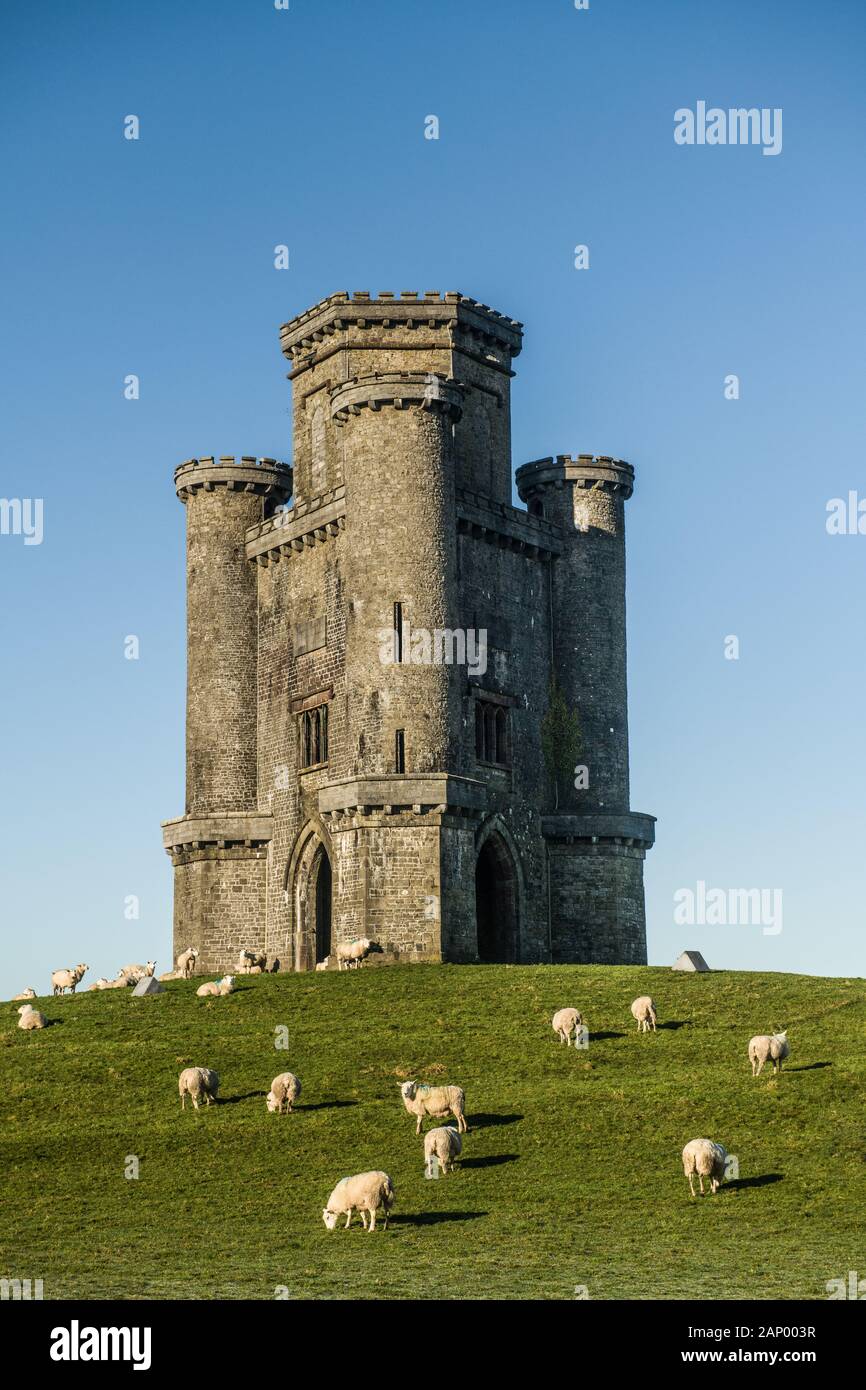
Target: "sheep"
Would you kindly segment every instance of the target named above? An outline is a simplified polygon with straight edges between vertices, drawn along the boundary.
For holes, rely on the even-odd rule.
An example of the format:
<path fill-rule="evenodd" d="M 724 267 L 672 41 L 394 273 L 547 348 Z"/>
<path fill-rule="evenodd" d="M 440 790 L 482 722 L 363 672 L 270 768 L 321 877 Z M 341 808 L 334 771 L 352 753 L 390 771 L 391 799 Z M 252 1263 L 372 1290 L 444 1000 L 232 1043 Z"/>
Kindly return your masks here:
<path fill-rule="evenodd" d="M 711 1178 L 711 1193 L 715 1194 L 726 1176 L 727 1154 L 723 1146 L 707 1139 L 698 1139 L 688 1142 L 682 1152 L 684 1175 L 688 1178 L 691 1196 L 695 1196 L 693 1181 L 695 1173 L 699 1176 L 701 1196 L 704 1194 L 703 1181 L 704 1176 Z"/>
<path fill-rule="evenodd" d="M 752 1067 L 752 1077 L 759 1075 L 768 1059 L 773 1061 L 773 1075 L 780 1074 L 782 1061 L 789 1057 L 789 1044 L 787 1038 L 787 1030 L 772 1035 L 757 1035 L 751 1038 L 748 1047 L 748 1054 Z"/>
<path fill-rule="evenodd" d="M 638 1032 L 649 1031 L 651 1025 L 652 1031 L 656 1031 L 657 1015 L 656 1005 L 650 996 L 641 996 L 634 1000 L 631 1006 L 631 1014 L 638 1023 Z"/>
<path fill-rule="evenodd" d="M 166 982 L 171 981 L 185 977 L 181 970 L 172 970 L 161 973 L 158 977 L 160 982 Z"/>
<path fill-rule="evenodd" d="M 554 1014 L 552 1021 L 552 1027 L 559 1037 L 561 1042 L 570 1046 L 573 1035 L 575 1047 L 578 1043 L 578 1032 L 584 1023 L 581 1013 L 575 1008 L 567 1007 L 559 1010 Z"/>
<path fill-rule="evenodd" d="M 402 1097 L 406 1110 L 417 1117 L 416 1134 L 420 1134 L 424 1116 L 443 1117 L 452 1113 L 457 1120 L 459 1132 L 466 1132 L 467 1128 L 464 1114 L 465 1102 L 465 1092 L 459 1087 L 451 1085 L 433 1087 L 418 1084 L 414 1079 L 403 1083 L 400 1088 Z"/>
<path fill-rule="evenodd" d="M 193 974 L 199 954 L 197 948 L 191 946 L 176 958 L 176 966 L 179 978 L 188 978 Z"/>
<path fill-rule="evenodd" d="M 316 972 L 323 972 L 329 969 L 331 961 L 330 954 L 321 961 L 316 963 L 315 968 Z"/>
<path fill-rule="evenodd" d="M 112 983 L 104 977 L 100 977 L 100 978 L 87 987 L 88 991 L 101 991 L 107 988 L 113 988 Z"/>
<path fill-rule="evenodd" d="M 239 956 L 237 969 L 239 973 L 263 973 L 267 965 L 267 955 L 248 949 L 242 949 Z"/>
<path fill-rule="evenodd" d="M 47 1021 L 45 1017 L 40 1011 L 36 1010 L 29 1004 L 24 1004 L 18 1010 L 19 1016 L 18 1027 L 24 1030 L 43 1029 L 47 1026 Z"/>
<path fill-rule="evenodd" d="M 118 974 L 118 979 L 122 978 L 128 983 L 134 985 L 144 978 L 153 976 L 155 969 L 156 961 L 148 961 L 146 965 L 136 964 L 129 965 L 122 967 Z"/>
<path fill-rule="evenodd" d="M 32 999 L 37 997 L 35 991 L 32 987 L 28 987 L 12 998 L 15 1001 Z"/>
<path fill-rule="evenodd" d="M 185 1069 L 179 1076 L 179 1093 L 182 1103 L 182 1109 L 185 1109 L 185 1101 L 187 1094 L 191 1098 L 193 1106 L 197 1111 L 201 1098 L 205 1099 L 207 1105 L 216 1100 L 220 1082 L 218 1074 L 208 1068 L 198 1067 L 191 1067 Z"/>
<path fill-rule="evenodd" d="M 77 985 L 90 967 L 85 964 L 78 964 L 74 970 L 63 969 L 54 971 L 51 977 L 53 995 L 63 994 L 64 990 L 69 989 L 74 994 Z"/>
<path fill-rule="evenodd" d="M 376 1212 L 380 1205 L 384 1211 L 384 1225 L 387 1230 L 388 1216 L 395 1199 L 394 1187 L 390 1176 L 382 1170 L 375 1170 L 342 1179 L 335 1187 L 322 1214 L 327 1230 L 334 1230 L 339 1216 L 345 1213 L 347 1218 L 344 1229 L 349 1227 L 355 1209 L 359 1210 L 364 1228 L 371 1233 L 375 1230 Z M 370 1218 L 368 1227 L 367 1212 Z"/>
<path fill-rule="evenodd" d="M 266 1098 L 267 1109 L 271 1113 L 277 1111 L 282 1115 L 285 1105 L 285 1113 L 291 1113 L 293 1104 L 300 1097 L 302 1088 L 300 1080 L 290 1072 L 284 1072 L 273 1079 L 269 1092 Z"/>
<path fill-rule="evenodd" d="M 280 969 L 280 962 L 279 958 L 275 958 L 271 965 L 269 969 L 269 973 L 279 973 Z"/>
<path fill-rule="evenodd" d="M 196 995 L 200 997 L 211 996 L 225 996 L 233 992 L 235 976 L 225 976 L 221 980 L 214 982 L 208 982 L 201 985 L 196 991 Z"/>
<path fill-rule="evenodd" d="M 351 942 L 338 942 L 336 952 L 339 969 L 359 968 L 370 951 L 372 943 L 366 936 Z"/>
<path fill-rule="evenodd" d="M 458 1130 L 452 1126 L 435 1128 L 427 1133 L 424 1138 L 424 1150 L 426 1163 L 429 1171 L 432 1158 L 435 1156 L 445 1175 L 453 1168 L 455 1158 L 461 1154 L 462 1148 L 462 1141 Z"/>

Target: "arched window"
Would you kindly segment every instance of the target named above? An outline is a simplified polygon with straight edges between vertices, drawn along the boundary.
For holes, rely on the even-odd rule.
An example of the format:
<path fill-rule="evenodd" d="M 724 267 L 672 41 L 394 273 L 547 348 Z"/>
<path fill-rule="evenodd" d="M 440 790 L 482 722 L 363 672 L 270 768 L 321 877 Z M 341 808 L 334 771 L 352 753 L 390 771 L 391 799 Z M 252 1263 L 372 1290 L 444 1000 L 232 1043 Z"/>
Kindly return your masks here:
<path fill-rule="evenodd" d="M 495 723 L 496 745 L 493 760 L 502 765 L 507 765 L 509 761 L 507 743 L 507 710 L 501 706 L 496 710 Z"/>

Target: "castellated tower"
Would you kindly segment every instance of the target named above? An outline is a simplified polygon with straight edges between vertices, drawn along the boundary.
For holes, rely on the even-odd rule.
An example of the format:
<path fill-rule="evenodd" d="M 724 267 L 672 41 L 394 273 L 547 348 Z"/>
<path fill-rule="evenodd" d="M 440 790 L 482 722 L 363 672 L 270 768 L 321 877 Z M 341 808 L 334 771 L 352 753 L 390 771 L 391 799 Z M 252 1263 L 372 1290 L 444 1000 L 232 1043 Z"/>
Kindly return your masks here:
<path fill-rule="evenodd" d="M 510 387 L 522 326 L 460 293 L 334 294 L 282 327 L 281 341 L 293 387 L 293 468 L 268 459 L 195 459 L 179 467 L 174 481 L 187 512 L 188 666 L 186 815 L 162 828 L 175 869 L 175 949 L 198 946 L 201 970 L 226 970 L 245 946 L 265 951 L 286 970 L 334 960 L 336 942 L 366 936 L 375 944 L 370 961 L 644 961 L 645 945 L 642 867 L 654 820 L 629 812 L 623 506 L 634 481 L 630 465 L 584 456 L 543 460 L 518 470 L 518 487 L 528 510 L 511 506 Z M 542 753 L 542 728 L 554 680 L 580 720 L 589 784 L 556 799 Z"/>

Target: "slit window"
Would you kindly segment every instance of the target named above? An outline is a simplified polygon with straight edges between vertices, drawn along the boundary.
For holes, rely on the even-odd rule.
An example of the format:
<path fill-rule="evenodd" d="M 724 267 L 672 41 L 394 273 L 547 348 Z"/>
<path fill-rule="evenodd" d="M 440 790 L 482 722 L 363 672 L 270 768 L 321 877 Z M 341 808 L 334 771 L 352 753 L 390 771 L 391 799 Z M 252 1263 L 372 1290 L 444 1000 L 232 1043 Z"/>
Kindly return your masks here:
<path fill-rule="evenodd" d="M 405 773 L 405 732 L 402 728 L 395 731 L 395 773 Z"/>

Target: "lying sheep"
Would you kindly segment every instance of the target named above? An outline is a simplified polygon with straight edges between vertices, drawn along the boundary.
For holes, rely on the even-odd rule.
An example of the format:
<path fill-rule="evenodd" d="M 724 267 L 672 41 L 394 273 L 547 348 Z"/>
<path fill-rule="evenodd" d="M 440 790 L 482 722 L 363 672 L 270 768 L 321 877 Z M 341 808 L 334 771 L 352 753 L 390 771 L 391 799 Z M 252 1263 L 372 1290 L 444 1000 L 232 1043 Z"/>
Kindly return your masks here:
<path fill-rule="evenodd" d="M 29 1004 L 24 1004 L 18 1010 L 19 1015 L 18 1028 L 25 1030 L 42 1029 L 46 1027 L 47 1023 L 47 1019 L 40 1011 L 36 1010 Z"/>
<path fill-rule="evenodd" d="M 552 1027 L 559 1037 L 561 1042 L 571 1046 L 572 1036 L 577 1047 L 579 1031 L 583 1024 L 583 1019 L 581 1014 L 577 1009 L 570 1007 L 559 1009 L 554 1015 L 552 1021 Z"/>
<path fill-rule="evenodd" d="M 727 1154 L 723 1146 L 707 1139 L 697 1139 L 687 1143 L 682 1152 L 684 1175 L 688 1178 L 691 1196 L 695 1196 L 693 1181 L 695 1173 L 699 1176 L 701 1194 L 704 1194 L 703 1181 L 705 1176 L 711 1179 L 711 1188 L 714 1195 L 726 1176 Z"/>
<path fill-rule="evenodd" d="M 773 1061 L 773 1074 L 778 1075 L 781 1070 L 782 1061 L 789 1057 L 789 1044 L 787 1038 L 787 1030 L 771 1035 L 755 1035 L 750 1041 L 748 1047 L 748 1054 L 752 1067 L 752 1077 L 759 1075 L 768 1059 Z"/>
<path fill-rule="evenodd" d="M 161 973 L 158 978 L 160 982 L 167 982 L 182 978 L 186 978 L 181 970 L 173 970 Z"/>
<path fill-rule="evenodd" d="M 267 965 L 267 955 L 248 949 L 243 949 L 240 953 L 237 969 L 239 973 L 263 973 Z"/>
<path fill-rule="evenodd" d="M 388 1223 L 388 1216 L 395 1199 L 393 1183 L 388 1174 L 380 1169 L 342 1179 L 334 1189 L 322 1214 L 327 1230 L 334 1230 L 339 1215 L 346 1214 L 345 1228 L 349 1227 L 354 1210 L 359 1210 L 364 1228 L 371 1233 L 375 1230 L 376 1214 L 379 1207 L 383 1208 L 385 1230 Z M 369 1228 L 367 1222 L 367 1212 L 370 1218 Z"/>
<path fill-rule="evenodd" d="M 319 962 L 315 964 L 315 970 L 318 972 L 323 972 L 329 970 L 331 959 L 330 955 Z"/>
<path fill-rule="evenodd" d="M 199 953 L 195 947 L 191 946 L 177 957 L 176 962 L 176 966 L 178 977 L 183 978 L 189 978 L 193 973 Z"/>
<path fill-rule="evenodd" d="M 285 1113 L 291 1113 L 293 1104 L 300 1097 L 302 1088 L 299 1079 L 290 1072 L 284 1072 L 273 1079 L 266 1101 L 268 1111 L 272 1113 L 276 1111 L 283 1114 L 285 1105 Z"/>
<path fill-rule="evenodd" d="M 444 1174 L 453 1169 L 455 1158 L 459 1157 L 462 1151 L 462 1141 L 458 1130 L 452 1126 L 435 1128 L 425 1135 L 424 1142 L 425 1160 L 429 1171 L 431 1159 L 435 1155 Z"/>
<path fill-rule="evenodd" d="M 12 998 L 15 1001 L 32 999 L 37 997 L 35 991 L 32 987 L 28 987 Z"/>
<path fill-rule="evenodd" d="M 426 1085 L 420 1085 L 412 1079 L 402 1084 L 400 1090 L 406 1110 L 417 1117 L 416 1134 L 420 1134 L 424 1117 L 442 1117 L 452 1114 L 457 1119 L 459 1132 L 466 1132 L 467 1127 L 464 1115 L 465 1095 L 461 1088 L 451 1085 L 431 1087 Z"/>
<path fill-rule="evenodd" d="M 364 937 L 351 942 L 338 942 L 336 952 L 339 969 L 359 968 L 370 951 L 372 943 L 368 938 Z"/>
<path fill-rule="evenodd" d="M 203 1097 L 208 1106 L 216 1100 L 219 1087 L 219 1075 L 208 1068 L 198 1067 L 191 1067 L 185 1069 L 179 1076 L 179 1093 L 182 1103 L 182 1109 L 185 1109 L 185 1100 L 187 1095 L 191 1098 L 194 1109 L 198 1110 L 200 1101 Z"/>
<path fill-rule="evenodd" d="M 122 967 L 118 974 L 118 978 L 123 978 L 129 983 L 133 985 L 139 983 L 142 978 L 152 977 L 154 973 L 156 961 L 148 961 L 146 965 L 136 964 L 129 965 Z"/>
<path fill-rule="evenodd" d="M 51 978 L 53 995 L 63 994 L 64 990 L 68 989 L 74 994 L 77 985 L 90 967 L 85 964 L 78 964 L 74 970 L 58 970 L 53 972 Z"/>
<path fill-rule="evenodd" d="M 196 995 L 200 997 L 211 996 L 225 996 L 234 991 L 234 976 L 225 976 L 221 980 L 214 982 L 208 982 L 201 985 L 196 991 Z"/>
<path fill-rule="evenodd" d="M 101 991 L 105 989 L 113 987 L 111 982 L 106 977 L 100 977 L 100 978 L 87 987 L 88 991 Z"/>
<path fill-rule="evenodd" d="M 641 996 L 634 1000 L 631 1006 L 631 1013 L 637 1022 L 639 1032 L 649 1031 L 651 1027 L 656 1032 L 657 1012 L 655 1004 L 650 996 Z"/>

